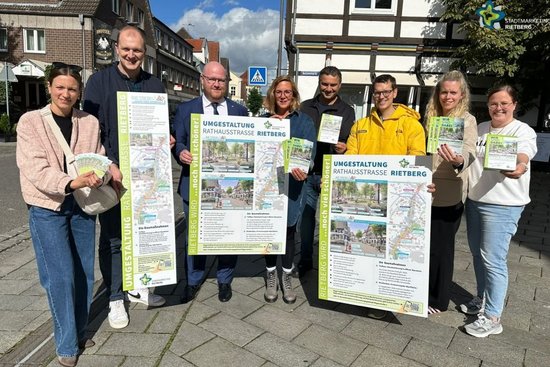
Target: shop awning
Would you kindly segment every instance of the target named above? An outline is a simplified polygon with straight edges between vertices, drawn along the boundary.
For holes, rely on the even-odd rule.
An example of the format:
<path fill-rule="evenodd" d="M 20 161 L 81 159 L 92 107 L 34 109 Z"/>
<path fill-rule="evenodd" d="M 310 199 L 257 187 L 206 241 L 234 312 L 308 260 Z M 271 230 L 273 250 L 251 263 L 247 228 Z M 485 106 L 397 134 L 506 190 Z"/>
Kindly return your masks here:
<path fill-rule="evenodd" d="M 44 72 L 46 67 L 51 64 L 41 61 L 29 59 L 23 61 L 13 68 L 14 75 L 21 76 L 34 77 L 39 78 L 44 77 Z"/>

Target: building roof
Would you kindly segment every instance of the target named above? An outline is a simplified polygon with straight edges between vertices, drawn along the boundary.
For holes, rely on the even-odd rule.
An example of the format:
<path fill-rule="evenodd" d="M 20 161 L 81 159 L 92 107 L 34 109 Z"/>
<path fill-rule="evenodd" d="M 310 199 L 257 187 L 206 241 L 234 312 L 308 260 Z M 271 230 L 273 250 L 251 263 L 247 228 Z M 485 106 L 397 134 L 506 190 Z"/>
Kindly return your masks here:
<path fill-rule="evenodd" d="M 202 47 L 205 40 L 201 38 L 202 39 L 185 39 L 186 42 L 193 46 L 193 52 L 202 52 Z"/>
<path fill-rule="evenodd" d="M 221 62 L 220 55 L 220 46 L 219 42 L 215 41 L 207 41 L 208 50 L 209 54 L 209 61 L 214 61 Z"/>
<path fill-rule="evenodd" d="M 96 12 L 101 0 L 44 0 L 40 1 L 36 0 L 25 0 L 24 2 L 0 0 L 0 6 L 2 13 L 19 13 L 24 12 L 28 14 L 40 14 L 55 15 L 53 14 L 71 15 L 82 14 L 86 16 L 93 16 Z"/>

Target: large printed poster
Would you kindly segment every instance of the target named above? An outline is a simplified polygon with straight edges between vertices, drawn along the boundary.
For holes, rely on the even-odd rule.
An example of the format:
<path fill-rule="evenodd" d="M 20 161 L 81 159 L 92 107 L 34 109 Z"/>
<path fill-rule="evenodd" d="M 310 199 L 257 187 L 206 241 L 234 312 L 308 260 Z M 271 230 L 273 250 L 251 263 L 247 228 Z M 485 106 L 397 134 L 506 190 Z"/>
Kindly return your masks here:
<path fill-rule="evenodd" d="M 118 92 L 118 125 L 120 169 L 123 175 L 123 184 L 127 190 L 121 201 L 122 245 L 123 290 L 172 284 L 177 283 L 176 268 L 174 214 L 168 107 L 167 94 L 160 93 Z"/>
<path fill-rule="evenodd" d="M 195 114 L 191 115 L 191 152 L 194 158 L 190 168 L 189 230 L 188 254 L 285 254 L 287 211 L 287 199 L 285 185 L 283 142 L 289 138 L 289 120 L 235 116 L 202 115 Z"/>
<path fill-rule="evenodd" d="M 403 156 L 351 155 L 342 156 L 324 155 L 322 189 L 320 197 L 319 256 L 319 299 L 334 301 L 419 316 L 427 317 L 429 272 L 431 196 L 426 187 L 431 181 L 431 157 Z"/>

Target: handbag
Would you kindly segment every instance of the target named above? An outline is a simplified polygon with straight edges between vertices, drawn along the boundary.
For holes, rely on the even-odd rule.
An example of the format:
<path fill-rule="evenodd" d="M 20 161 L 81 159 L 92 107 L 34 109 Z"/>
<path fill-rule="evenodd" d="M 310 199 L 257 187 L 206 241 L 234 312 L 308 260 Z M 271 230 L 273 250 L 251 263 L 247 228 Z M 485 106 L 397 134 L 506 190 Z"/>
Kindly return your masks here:
<path fill-rule="evenodd" d="M 104 181 L 102 185 L 96 188 L 85 187 L 77 189 L 72 192 L 73 196 L 80 207 L 86 214 L 95 215 L 100 214 L 110 209 L 119 203 L 119 198 L 115 191 L 108 183 L 111 177 L 108 171 L 104 177 Z M 62 134 L 57 124 L 54 119 L 48 106 L 42 110 L 42 115 L 48 123 L 56 139 L 63 150 L 66 160 L 68 175 L 73 178 L 78 177 L 78 169 L 76 165 L 76 161 L 74 155 Z"/>

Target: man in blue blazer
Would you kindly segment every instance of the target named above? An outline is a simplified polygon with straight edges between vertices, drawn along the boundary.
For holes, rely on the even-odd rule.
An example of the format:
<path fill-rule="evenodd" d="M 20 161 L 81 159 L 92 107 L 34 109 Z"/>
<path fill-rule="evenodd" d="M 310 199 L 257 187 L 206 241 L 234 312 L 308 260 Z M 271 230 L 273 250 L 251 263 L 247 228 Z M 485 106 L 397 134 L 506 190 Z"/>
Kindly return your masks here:
<path fill-rule="evenodd" d="M 184 238 L 187 257 L 187 285 L 181 298 L 182 303 L 186 303 L 194 299 L 203 281 L 205 270 L 206 256 L 202 255 L 191 256 L 187 254 L 189 202 L 189 166 L 193 159 L 189 150 L 190 142 L 190 117 L 191 113 L 218 115 L 248 116 L 248 111 L 245 107 L 225 98 L 228 80 L 225 68 L 219 62 L 210 62 L 205 65 L 201 78 L 201 82 L 203 90 L 203 95 L 187 102 L 180 104 L 177 109 L 174 120 L 174 126 L 176 143 L 173 152 L 176 159 L 182 167 L 178 191 L 183 200 L 183 205 L 187 223 L 185 227 Z M 217 279 L 219 292 L 218 297 L 221 302 L 228 302 L 232 296 L 231 283 L 237 260 L 237 255 L 218 255 Z"/>

